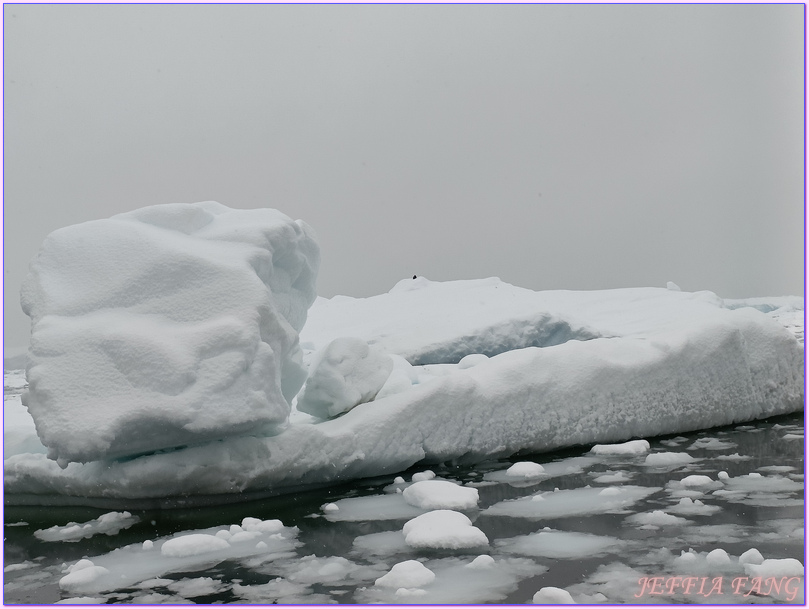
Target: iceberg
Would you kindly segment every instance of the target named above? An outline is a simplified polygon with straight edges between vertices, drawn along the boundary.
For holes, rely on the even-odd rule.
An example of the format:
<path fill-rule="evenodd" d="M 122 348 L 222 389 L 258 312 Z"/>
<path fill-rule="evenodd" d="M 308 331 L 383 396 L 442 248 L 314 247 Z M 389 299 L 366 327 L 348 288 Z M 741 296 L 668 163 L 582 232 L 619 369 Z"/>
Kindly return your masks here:
<path fill-rule="evenodd" d="M 27 393 L 22 396 L 49 456 L 62 464 L 120 458 L 252 432 L 286 422 L 291 402 L 306 377 L 298 337 L 314 297 L 319 250 L 312 231 L 304 222 L 294 222 L 274 209 L 233 210 L 214 202 L 154 206 L 57 230 L 46 238 L 21 289 L 21 305 L 32 321 Z"/>
<path fill-rule="evenodd" d="M 710 292 L 686 292 L 663 288 L 632 288 L 592 291 L 531 291 L 494 279 L 437 282 L 422 278 L 401 280 L 389 293 L 367 298 L 313 296 L 318 248 L 310 228 L 273 210 L 234 211 L 213 202 L 188 206 L 148 208 L 99 222 L 101 232 L 151 244 L 130 246 L 147 260 L 160 248 L 153 266 L 138 262 L 136 271 L 117 272 L 127 258 L 101 248 L 82 249 L 80 235 L 93 230 L 82 224 L 46 241 L 22 295 L 34 322 L 26 403 L 33 419 L 29 427 L 15 414 L 14 450 L 7 452 L 4 466 L 7 503 L 70 503 L 105 507 L 237 501 L 402 471 L 416 464 L 466 463 L 568 447 L 617 444 L 644 448 L 612 459 L 646 459 L 645 438 L 754 420 L 804 409 L 803 300 L 792 298 L 727 302 Z M 33 421 L 48 454 L 29 448 Z"/>

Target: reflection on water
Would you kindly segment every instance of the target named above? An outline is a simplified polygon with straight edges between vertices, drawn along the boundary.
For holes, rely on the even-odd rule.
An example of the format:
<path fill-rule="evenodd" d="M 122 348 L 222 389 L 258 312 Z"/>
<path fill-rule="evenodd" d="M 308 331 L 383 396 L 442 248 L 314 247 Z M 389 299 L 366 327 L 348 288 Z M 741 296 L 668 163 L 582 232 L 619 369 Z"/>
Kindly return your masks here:
<path fill-rule="evenodd" d="M 490 541 L 489 548 L 466 550 L 417 550 L 405 547 L 382 547 L 371 554 L 359 552 L 353 542 L 360 536 L 400 530 L 406 519 L 329 522 L 324 516 L 323 505 L 346 498 L 382 495 L 394 476 L 359 481 L 330 488 L 238 504 L 170 510 L 130 510 L 141 521 L 114 535 L 101 534 L 72 543 L 40 541 L 33 532 L 69 522 L 86 523 L 110 510 L 70 507 L 5 507 L 5 573 L 4 599 L 6 603 L 50 603 L 75 596 L 58 589 L 64 568 L 82 558 L 102 555 L 120 547 L 185 531 L 239 523 L 243 518 L 280 519 L 285 525 L 299 527 L 297 557 L 282 557 L 251 568 L 242 561 L 226 561 L 197 572 L 161 574 L 159 583 L 94 595 L 98 602 L 225 602 L 284 603 L 453 602 L 453 584 L 461 565 L 486 552 L 511 570 L 511 577 L 493 575 L 487 592 L 462 602 L 527 603 L 542 586 L 565 588 L 580 602 L 752 602 L 786 602 L 787 595 L 735 597 L 730 593 L 731 578 L 743 573 L 736 557 L 754 547 L 767 559 L 803 558 L 803 413 L 758 422 L 650 440 L 652 452 L 686 452 L 696 459 L 688 464 L 654 468 L 644 465 L 645 456 L 597 456 L 579 470 L 534 482 L 505 479 L 502 474 L 512 462 L 528 460 L 546 464 L 589 455 L 587 447 L 458 467 L 448 464 L 417 467 L 400 475 L 409 481 L 412 474 L 430 467 L 439 477 L 474 486 L 480 492 L 479 510 L 466 513 Z M 628 485 L 661 489 L 627 507 L 622 513 L 599 513 L 539 519 L 482 512 L 493 504 L 554 491 L 588 487 Z M 562 559 L 522 554 L 514 538 L 539 532 L 546 526 L 556 531 L 584 533 L 617 538 L 621 542 L 597 555 L 580 555 Z M 636 597 L 640 576 L 689 575 L 680 554 L 693 550 L 692 568 L 695 576 L 725 577 L 724 597 L 700 598 L 693 595 Z M 373 582 L 396 563 L 417 558 L 436 573 L 435 596 L 403 596 L 377 590 Z M 675 515 L 675 507 L 683 497 L 721 508 L 716 513 L 687 515 L 687 524 L 676 526 L 634 523 L 631 514 L 660 511 Z M 333 570 L 344 569 L 345 578 L 318 578 L 301 566 L 321 564 L 299 560 L 310 555 L 349 559 L 322 563 Z M 730 556 L 734 567 L 710 564 L 703 555 L 720 547 Z M 709 488 L 683 486 L 679 481 L 690 475 L 707 475 L 716 483 Z M 466 574 L 466 594 L 477 594 Z"/>

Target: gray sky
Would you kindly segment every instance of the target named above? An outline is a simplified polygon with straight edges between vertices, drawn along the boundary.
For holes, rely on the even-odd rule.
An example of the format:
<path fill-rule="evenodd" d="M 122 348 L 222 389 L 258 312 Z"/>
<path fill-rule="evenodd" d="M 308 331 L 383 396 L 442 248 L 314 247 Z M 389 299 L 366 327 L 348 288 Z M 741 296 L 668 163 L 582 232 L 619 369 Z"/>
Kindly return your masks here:
<path fill-rule="evenodd" d="M 367 296 L 385 292 L 401 278 L 418 274 L 436 280 L 496 277 L 532 289 L 594 289 L 678 283 L 685 291 L 708 289 L 728 298 L 804 293 L 803 220 L 803 5 L 280 6 L 266 5 L 4 5 L 4 345 L 8 352 L 27 346 L 29 324 L 19 305 L 19 289 L 29 263 L 46 234 L 60 227 L 158 203 L 215 200 L 235 208 L 273 207 L 310 223 L 323 248 L 319 294 Z"/>

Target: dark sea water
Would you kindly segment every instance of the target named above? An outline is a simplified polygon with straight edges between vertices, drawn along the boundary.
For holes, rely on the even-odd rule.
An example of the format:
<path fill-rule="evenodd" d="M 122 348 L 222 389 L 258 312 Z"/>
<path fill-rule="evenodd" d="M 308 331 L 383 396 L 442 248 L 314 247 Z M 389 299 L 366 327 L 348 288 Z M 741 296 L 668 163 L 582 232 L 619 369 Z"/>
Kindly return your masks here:
<path fill-rule="evenodd" d="M 280 519 L 285 525 L 298 527 L 298 547 L 289 555 L 255 566 L 231 559 L 190 572 L 163 573 L 156 582 L 89 595 L 98 603 L 342 603 L 397 602 L 530 603 L 534 594 L 546 585 L 566 589 L 578 602 L 637 603 L 746 603 L 803 602 L 803 579 L 779 591 L 755 588 L 749 580 L 734 593 L 731 581 L 746 574 L 737 557 L 755 547 L 765 559 L 804 559 L 804 418 L 802 413 L 757 422 L 651 439 L 651 452 L 687 453 L 696 459 L 689 464 L 666 468 L 644 466 L 645 454 L 634 456 L 599 456 L 577 471 L 537 482 L 510 480 L 502 474 L 514 462 L 531 461 L 545 465 L 591 455 L 588 446 L 455 468 L 450 464 L 418 466 L 400 474 L 409 482 L 413 474 L 430 469 L 440 478 L 474 486 L 479 492 L 479 509 L 466 513 L 489 540 L 489 547 L 466 550 L 420 550 L 384 543 L 373 553 L 359 549 L 354 540 L 375 533 L 391 532 L 391 540 L 409 518 L 327 521 L 323 505 L 343 499 L 390 494 L 394 476 L 363 480 L 324 489 L 225 506 L 154 511 L 128 510 L 141 521 L 114 535 L 99 534 L 77 542 L 40 541 L 33 532 L 57 525 L 88 522 L 111 510 L 70 507 L 5 507 L 4 548 L 4 600 L 6 604 L 50 603 L 79 596 L 59 589 L 66 568 L 83 557 L 97 557 L 120 547 L 187 531 L 240 523 L 243 518 Z M 587 512 L 574 515 L 540 519 L 484 513 L 486 508 L 503 501 L 551 491 L 586 488 L 628 485 L 658 489 L 621 511 L 607 513 Z M 566 548 L 568 556 L 554 557 L 521 553 L 517 538 L 541 531 L 545 526 L 566 533 L 587 533 L 619 540 L 604 550 Z M 373 586 L 394 564 L 413 558 L 437 573 L 435 582 L 413 597 Z M 722 585 L 711 594 L 701 578 L 686 595 L 682 586 L 675 586 L 670 594 L 643 594 L 642 578 L 662 577 L 669 586 L 674 576 L 708 578 L 708 585 Z M 492 555 L 499 569 L 483 589 L 475 570 L 455 568 L 482 554 Z M 684 496 L 718 508 L 714 513 L 684 515 L 672 510 Z M 705 475 L 715 481 L 710 487 L 684 487 L 678 482 L 689 475 Z M 686 518 L 685 522 L 666 524 L 655 511 Z M 728 562 L 715 553 L 711 559 L 705 553 L 719 549 L 728 554 Z M 651 515 L 646 526 L 632 515 Z M 326 566 L 319 581 L 313 566 Z M 688 562 L 678 557 L 690 551 L 695 557 Z"/>

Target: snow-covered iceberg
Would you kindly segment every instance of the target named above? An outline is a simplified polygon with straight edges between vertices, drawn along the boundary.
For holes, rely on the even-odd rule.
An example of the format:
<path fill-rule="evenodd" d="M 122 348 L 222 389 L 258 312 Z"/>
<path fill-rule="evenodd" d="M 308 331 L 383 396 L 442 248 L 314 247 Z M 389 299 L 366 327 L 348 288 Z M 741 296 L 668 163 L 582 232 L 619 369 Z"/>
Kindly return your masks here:
<path fill-rule="evenodd" d="M 7 502 L 64 502 L 108 506 L 134 503 L 169 505 L 197 501 L 230 501 L 404 470 L 417 463 L 465 462 L 576 445 L 612 443 L 757 419 L 802 410 L 804 398 L 802 299 L 776 299 L 769 309 L 763 301 L 727 303 L 711 292 L 690 293 L 666 288 L 639 288 L 583 292 L 561 291 L 533 292 L 496 279 L 435 282 L 422 278 L 400 281 L 389 293 L 363 299 L 342 296 L 314 301 L 300 335 L 303 365 L 309 366 L 312 395 L 299 394 L 286 424 L 269 430 L 265 425 L 240 426 L 227 418 L 239 410 L 231 391 L 223 390 L 213 402 L 230 404 L 213 441 L 197 435 L 194 444 L 118 460 L 110 449 L 90 463 L 71 463 L 64 469 L 30 447 L 24 421 L 15 409 L 14 445 L 21 448 L 4 461 Z M 313 278 L 317 248 L 305 227 L 267 210 L 267 217 L 279 218 L 290 246 L 275 264 L 284 271 L 281 285 L 263 281 L 263 297 L 272 302 L 284 295 L 274 330 L 251 325 L 262 341 L 292 362 L 270 369 L 269 379 L 284 401 L 277 413 L 284 417 L 292 394 L 304 381 L 294 362 L 300 354 L 295 338 L 313 293 L 299 286 Z M 39 315 L 32 342 L 31 393 L 67 374 L 56 354 L 44 348 L 46 314 Z M 101 400 L 126 380 L 89 367 L 74 385 L 88 387 Z M 146 356 L 141 372 L 146 384 L 176 373 L 172 360 L 157 365 Z M 89 443 L 75 430 L 76 439 L 60 438 L 78 428 L 69 421 L 64 430 L 50 429 L 56 445 Z M 115 296 L 137 313 L 137 294 L 128 296 L 123 283 Z M 136 425 L 121 427 L 118 443 L 131 451 L 128 436 L 140 431 Z M 226 376 L 239 367 L 224 359 L 209 374 Z M 195 238 L 205 227 L 191 231 L 200 252 L 219 240 Z M 263 223 L 256 221 L 247 228 L 224 233 L 252 236 Z M 215 325 L 200 327 L 200 335 L 216 342 Z M 185 321 L 166 322 L 166 331 L 176 336 Z M 74 320 L 53 324 L 64 334 Z M 222 294 L 225 304 L 246 298 Z M 211 282 L 226 282 L 225 274 L 214 273 Z M 270 408 L 262 422 L 279 420 Z M 58 398 L 46 391 L 39 405 Z M 209 257 L 233 262 L 221 252 Z M 208 214 L 222 208 L 202 204 Z M 232 265 L 244 270 L 244 256 Z M 92 454 L 92 450 L 75 448 L 73 453 Z M 84 320 L 90 334 L 100 332 Z M 44 266 L 56 272 L 56 261 Z M 101 290 L 97 298 L 113 298 Z"/>
<path fill-rule="evenodd" d="M 242 434 L 286 422 L 291 402 L 306 378 L 298 337 L 315 294 L 315 280 L 319 263 L 319 248 L 309 226 L 270 209 L 233 210 L 215 202 L 155 206 L 58 230 L 47 237 L 31 266 L 21 293 L 22 308 L 32 319 L 28 393 L 23 397 L 50 457 L 62 463 L 126 457 Z"/>

